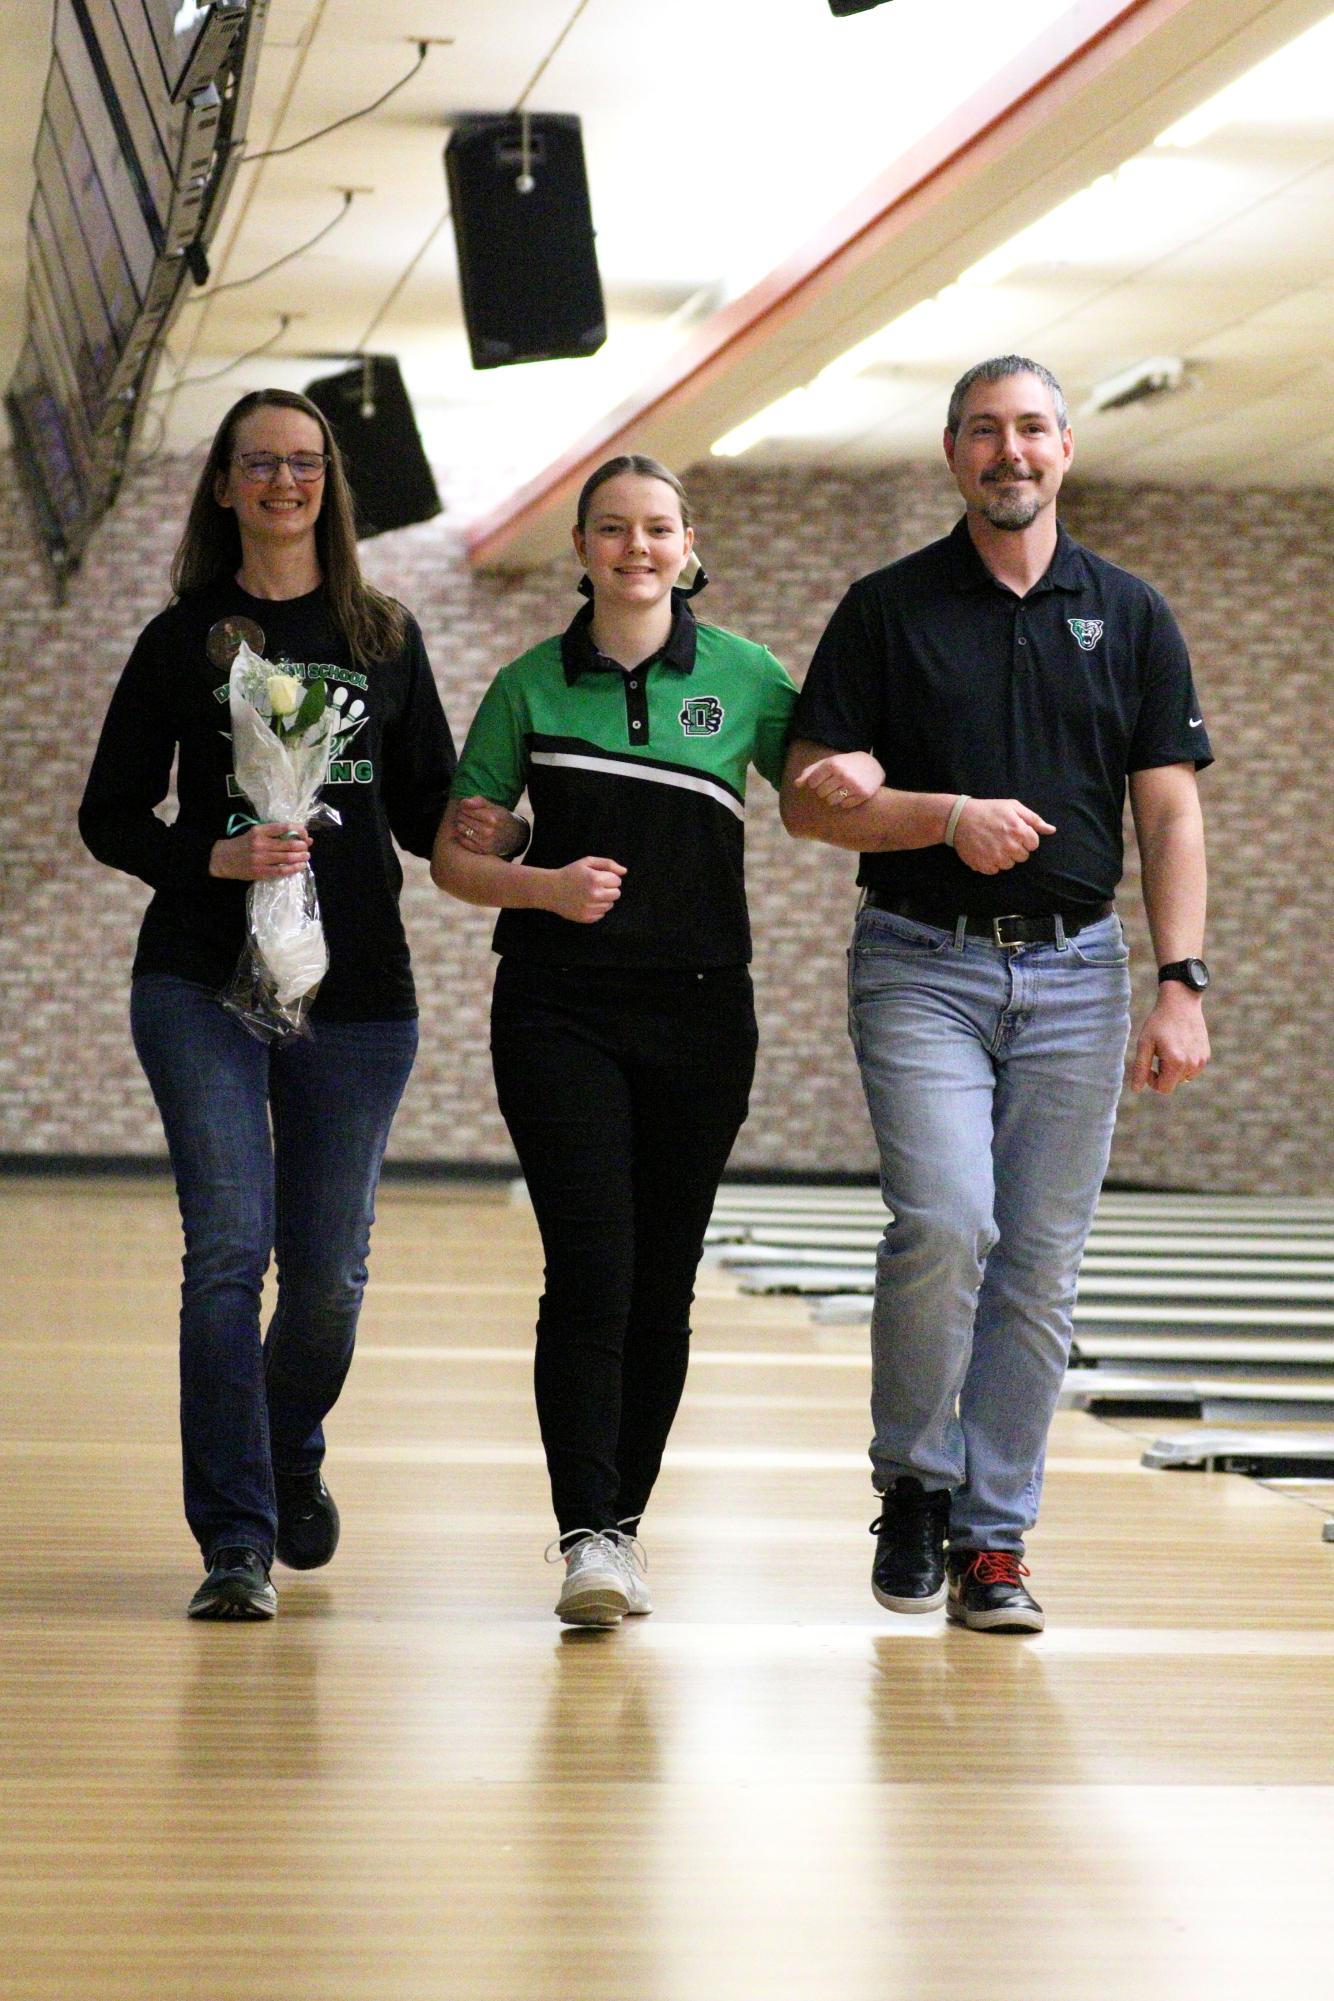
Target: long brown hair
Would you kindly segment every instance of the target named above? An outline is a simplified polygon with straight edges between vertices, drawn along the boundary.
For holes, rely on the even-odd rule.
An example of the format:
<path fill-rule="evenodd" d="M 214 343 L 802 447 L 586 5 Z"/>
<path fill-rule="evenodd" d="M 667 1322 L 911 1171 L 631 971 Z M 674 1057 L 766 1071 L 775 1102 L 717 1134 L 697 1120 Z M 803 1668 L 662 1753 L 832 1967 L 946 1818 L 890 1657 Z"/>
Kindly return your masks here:
<path fill-rule="evenodd" d="M 171 586 L 177 597 L 235 576 L 243 556 L 235 511 L 219 505 L 214 488 L 226 476 L 232 461 L 236 429 L 243 420 L 258 409 L 277 408 L 298 411 L 317 423 L 328 459 L 323 503 L 315 524 L 317 556 L 334 615 L 358 668 L 393 654 L 404 644 L 407 620 L 402 606 L 367 583 L 361 572 L 356 540 L 352 497 L 338 446 L 321 411 L 303 394 L 279 389 L 263 389 L 248 393 L 232 406 L 219 427 L 198 482 L 171 572 Z"/>

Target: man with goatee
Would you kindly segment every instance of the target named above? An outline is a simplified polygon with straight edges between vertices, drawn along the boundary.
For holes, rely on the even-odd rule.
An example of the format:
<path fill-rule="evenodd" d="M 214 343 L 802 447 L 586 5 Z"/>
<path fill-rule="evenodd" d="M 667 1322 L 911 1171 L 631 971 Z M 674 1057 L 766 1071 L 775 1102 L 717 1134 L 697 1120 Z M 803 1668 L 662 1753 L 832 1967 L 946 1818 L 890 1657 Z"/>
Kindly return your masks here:
<path fill-rule="evenodd" d="M 1141 858 L 1143 895 L 1160 974 L 1157 998 L 1136 1042 L 1131 1083 L 1167 1094 L 1209 1061 L 1204 992 L 1205 852 L 1195 773 L 1213 761 L 1183 637 L 1158 591 L 1077 544 L 1057 522 L 1056 499 L 1074 450 L 1064 395 L 1050 371 L 1023 356 L 1003 356 L 969 369 L 951 395 L 943 449 L 967 510 L 951 535 L 852 585 L 820 641 L 797 711 L 783 789 L 784 822 L 793 834 L 859 851 L 863 894 L 850 957 L 851 1030 L 879 1151 L 888 1222 L 879 1251 L 872 1328 L 872 1480 L 880 1499 L 872 1580 L 877 1601 L 898 1613 L 947 1607 L 949 1619 L 978 1631 L 1039 1631 L 1044 1614 L 1026 1587 L 1025 1536 L 1037 1517 L 1047 1434 L 1066 1366 L 1077 1272 L 1110 1149 L 1130 1024 L 1127 950 L 1112 900 L 1123 869 L 1122 816 L 1127 784 Z M 829 755 L 869 751 L 885 769 L 885 785 L 863 805 L 842 809 Z"/>

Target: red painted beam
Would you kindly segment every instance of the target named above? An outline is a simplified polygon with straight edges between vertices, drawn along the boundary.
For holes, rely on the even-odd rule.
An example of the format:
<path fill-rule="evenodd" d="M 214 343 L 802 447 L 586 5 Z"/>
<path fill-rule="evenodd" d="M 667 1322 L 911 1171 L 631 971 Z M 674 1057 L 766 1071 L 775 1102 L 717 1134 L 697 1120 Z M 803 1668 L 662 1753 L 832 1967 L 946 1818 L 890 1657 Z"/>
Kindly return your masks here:
<path fill-rule="evenodd" d="M 473 523 L 464 535 L 470 559 L 475 567 L 499 566 L 508 547 L 555 506 L 570 503 L 590 471 L 609 456 L 632 447 L 648 420 L 693 399 L 704 387 L 831 291 L 924 212 L 1023 141 L 1065 103 L 1197 0 L 1080 0 L 988 84 L 903 155 L 789 259 L 710 319 L 640 391 L 490 514 Z"/>

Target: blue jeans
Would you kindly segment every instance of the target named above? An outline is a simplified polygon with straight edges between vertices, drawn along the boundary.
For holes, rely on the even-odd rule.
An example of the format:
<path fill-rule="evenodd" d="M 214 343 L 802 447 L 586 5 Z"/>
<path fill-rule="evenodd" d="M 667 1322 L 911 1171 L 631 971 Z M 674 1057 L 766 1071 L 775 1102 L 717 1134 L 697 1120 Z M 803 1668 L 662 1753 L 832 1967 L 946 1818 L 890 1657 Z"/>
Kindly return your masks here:
<path fill-rule="evenodd" d="M 133 981 L 130 1017 L 135 1046 L 163 1120 L 184 1228 L 180 1353 L 185 1513 L 207 1563 L 222 1546 L 247 1546 L 271 1563 L 276 1525 L 273 1475 L 317 1471 L 324 1454 L 322 1420 L 337 1399 L 350 1365 L 364 1286 L 375 1190 L 389 1131 L 416 1054 L 417 1021 L 315 1022 L 312 1035 L 271 1047 L 253 1037 L 222 1009 L 212 988 L 171 975 L 147 973 Z M 261 1347 L 259 1326 L 261 1286 L 271 1253 L 277 1257 L 277 1304 Z"/>
<path fill-rule="evenodd" d="M 1047 1434 L 1066 1366 L 1078 1268 L 1110 1150 L 1129 1027 L 1128 957 L 1119 921 L 1113 914 L 1058 942 L 1013 949 L 868 907 L 858 918 L 850 960 L 850 1028 L 880 1154 L 882 1191 L 891 1215 L 879 1249 L 872 1327 L 873 1483 L 882 1491 L 899 1475 L 914 1474 L 928 1490 L 951 1489 L 951 1546 L 1019 1551 L 1037 1515 Z"/>

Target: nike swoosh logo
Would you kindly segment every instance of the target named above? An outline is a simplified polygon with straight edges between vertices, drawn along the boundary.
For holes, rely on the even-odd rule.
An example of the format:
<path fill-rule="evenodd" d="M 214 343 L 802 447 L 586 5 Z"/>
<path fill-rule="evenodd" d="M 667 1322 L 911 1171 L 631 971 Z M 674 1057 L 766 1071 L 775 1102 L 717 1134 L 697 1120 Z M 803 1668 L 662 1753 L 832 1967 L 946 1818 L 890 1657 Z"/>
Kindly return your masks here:
<path fill-rule="evenodd" d="M 1188 719 L 1190 728 L 1196 728 L 1202 726 L 1202 717 L 1194 717 Z"/>

